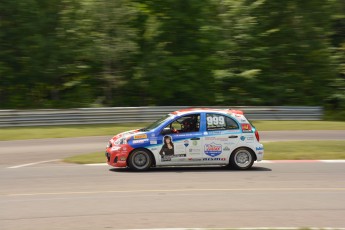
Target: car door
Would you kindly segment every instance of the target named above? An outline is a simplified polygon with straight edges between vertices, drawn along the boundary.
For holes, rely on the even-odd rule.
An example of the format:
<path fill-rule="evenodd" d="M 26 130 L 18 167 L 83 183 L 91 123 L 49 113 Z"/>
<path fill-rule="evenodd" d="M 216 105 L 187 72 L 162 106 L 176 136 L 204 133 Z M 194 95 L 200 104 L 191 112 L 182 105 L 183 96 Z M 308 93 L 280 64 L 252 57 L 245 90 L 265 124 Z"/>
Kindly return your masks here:
<path fill-rule="evenodd" d="M 206 164 L 228 164 L 230 157 L 231 152 L 235 149 L 240 139 L 241 134 L 239 124 L 233 119 L 225 114 L 215 113 L 206 113 L 205 121 L 206 125 L 206 131 L 204 132 L 203 143 L 204 150 L 203 153 L 203 162 Z"/>
<path fill-rule="evenodd" d="M 159 138 L 162 140 L 162 144 L 160 145 L 156 155 L 156 165 L 191 165 L 201 163 L 203 155 L 202 142 L 202 132 L 200 132 L 200 119 L 201 121 L 200 113 L 196 113 L 194 114 L 190 114 L 178 117 L 175 119 L 165 127 L 163 129 L 160 134 Z"/>

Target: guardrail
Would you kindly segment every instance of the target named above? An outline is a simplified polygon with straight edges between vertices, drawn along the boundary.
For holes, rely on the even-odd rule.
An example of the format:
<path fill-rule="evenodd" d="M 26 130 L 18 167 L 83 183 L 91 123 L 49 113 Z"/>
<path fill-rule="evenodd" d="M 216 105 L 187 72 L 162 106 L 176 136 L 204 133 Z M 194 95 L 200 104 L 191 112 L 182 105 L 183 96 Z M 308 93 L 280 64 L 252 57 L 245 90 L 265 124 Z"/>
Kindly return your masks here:
<path fill-rule="evenodd" d="M 186 108 L 190 108 L 190 106 L 159 106 L 157 107 L 115 107 L 93 108 L 61 109 L 18 110 L 0 110 L 0 127 L 21 126 L 34 126 L 57 125 L 84 124 L 100 124 L 115 123 L 138 122 L 151 122 L 157 119 L 163 115 L 174 111 Z M 216 108 L 221 109 L 228 108 L 242 110 L 248 119 L 255 120 L 321 120 L 323 113 L 322 107 L 281 106 L 265 107 L 239 106 L 205 106 L 208 108 Z"/>

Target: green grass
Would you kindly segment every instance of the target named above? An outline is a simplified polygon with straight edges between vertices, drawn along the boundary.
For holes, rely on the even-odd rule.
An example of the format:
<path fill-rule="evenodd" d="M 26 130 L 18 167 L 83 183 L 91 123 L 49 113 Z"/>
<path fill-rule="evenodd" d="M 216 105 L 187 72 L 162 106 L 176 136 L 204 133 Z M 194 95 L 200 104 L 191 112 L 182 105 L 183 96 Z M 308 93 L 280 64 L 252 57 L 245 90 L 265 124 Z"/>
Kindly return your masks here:
<path fill-rule="evenodd" d="M 274 142 L 264 143 L 265 152 L 264 159 L 267 160 L 307 160 L 330 159 L 345 159 L 345 141 L 290 141 L 286 142 Z M 73 156 L 68 158 L 64 159 L 65 162 L 82 164 L 97 163 L 102 163 L 106 162 L 106 158 L 103 152 L 98 152 L 94 153 L 91 153 Z"/>
<path fill-rule="evenodd" d="M 140 123 L 129 123 L 125 124 L 110 124 L 88 125 L 76 125 L 54 126 L 25 127 L 0 128 L 0 140 L 18 140 L 31 139 L 54 138 L 77 137 L 84 136 L 96 136 L 109 135 L 111 136 L 121 132 L 144 127 L 148 124 Z"/>
<path fill-rule="evenodd" d="M 286 142 L 272 142 L 264 143 L 265 154 L 264 157 L 265 160 L 310 160 L 333 159 L 345 159 L 345 141 L 290 141 Z"/>
<path fill-rule="evenodd" d="M 18 127 L 0 128 L 0 140 L 14 140 L 31 139 L 54 138 L 89 136 L 115 135 L 117 133 L 133 129 L 145 127 L 148 123 L 130 123 L 126 124 L 109 124 L 87 125 L 76 125 L 54 126 L 25 127 Z M 345 130 L 345 122 L 323 121 L 254 121 L 253 123 L 259 131 L 266 131 L 273 130 L 271 131 L 284 130 Z"/>
<path fill-rule="evenodd" d="M 90 153 L 78 155 L 66 158 L 62 161 L 69 163 L 84 164 L 101 163 L 105 163 L 106 161 L 105 152 L 96 152 L 94 153 Z"/>
<path fill-rule="evenodd" d="M 269 131 L 290 130 L 345 130 L 345 122 L 333 121 L 261 121 L 257 120 L 259 121 L 254 121 L 252 122 L 255 127 L 260 131 Z"/>

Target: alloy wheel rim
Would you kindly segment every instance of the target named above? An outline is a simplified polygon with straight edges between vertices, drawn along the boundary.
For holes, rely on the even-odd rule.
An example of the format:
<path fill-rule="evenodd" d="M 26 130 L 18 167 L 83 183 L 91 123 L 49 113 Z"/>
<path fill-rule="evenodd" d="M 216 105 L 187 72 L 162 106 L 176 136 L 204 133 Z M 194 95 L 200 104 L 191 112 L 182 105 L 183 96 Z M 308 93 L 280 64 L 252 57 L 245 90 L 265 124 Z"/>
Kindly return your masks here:
<path fill-rule="evenodd" d="M 142 168 L 144 168 L 146 165 L 148 161 L 146 154 L 145 154 L 141 152 L 140 152 L 136 154 L 134 158 L 134 163 L 137 167 Z"/>
<path fill-rule="evenodd" d="M 252 160 L 252 158 L 251 154 L 247 151 L 240 151 L 236 154 L 235 159 L 235 161 L 237 165 L 241 167 L 245 167 L 249 166 Z"/>

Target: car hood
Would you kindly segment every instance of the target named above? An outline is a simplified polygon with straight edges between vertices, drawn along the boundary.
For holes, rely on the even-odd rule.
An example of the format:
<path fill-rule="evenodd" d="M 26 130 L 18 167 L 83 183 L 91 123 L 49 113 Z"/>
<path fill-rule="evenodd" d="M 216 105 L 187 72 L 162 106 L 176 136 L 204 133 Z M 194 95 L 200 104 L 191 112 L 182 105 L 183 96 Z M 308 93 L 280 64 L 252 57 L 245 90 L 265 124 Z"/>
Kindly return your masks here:
<path fill-rule="evenodd" d="M 145 136 L 144 138 L 145 134 L 147 136 L 147 132 L 140 131 L 139 129 L 135 129 L 137 130 L 132 130 L 123 132 L 116 135 L 111 139 L 114 141 L 114 142 L 120 138 L 126 138 L 128 140 L 132 138 L 133 136 L 140 137 L 142 134 L 142 137 L 137 139 L 146 138 Z"/>

